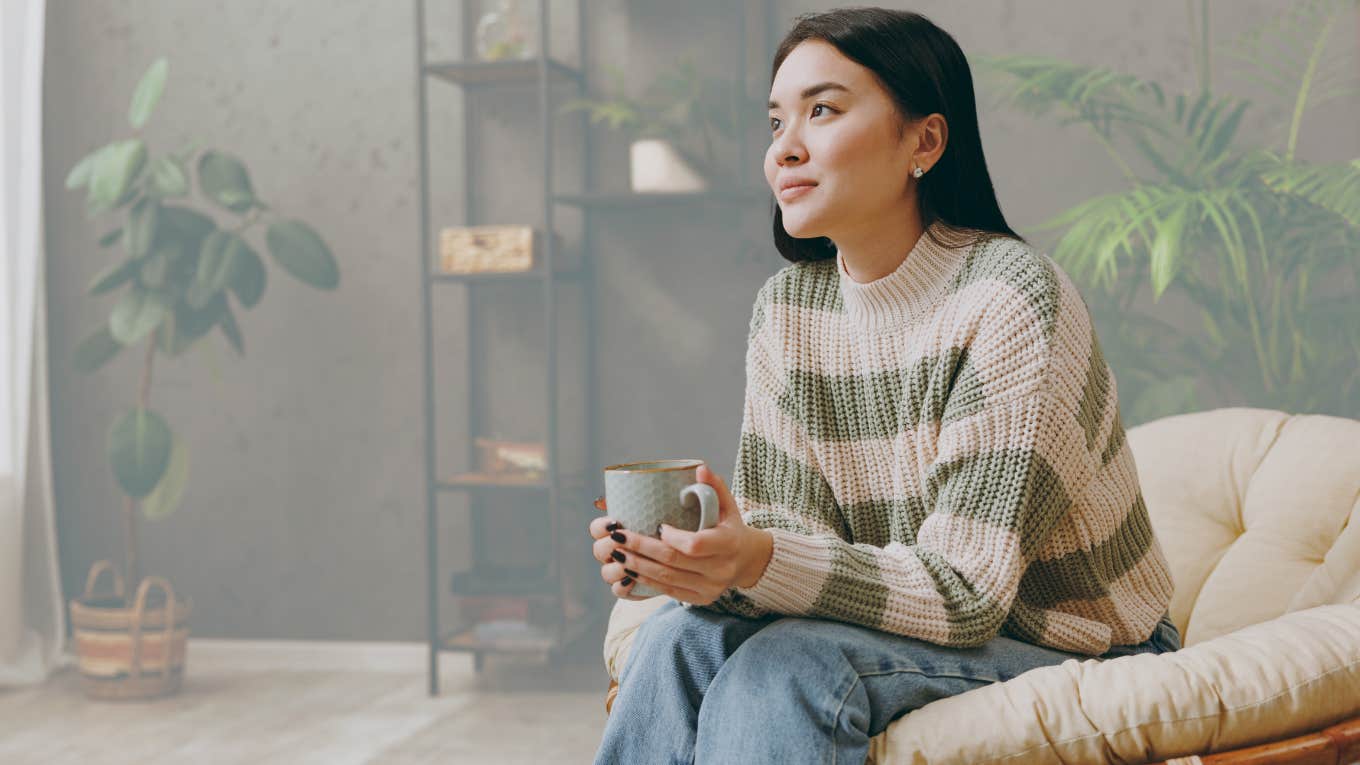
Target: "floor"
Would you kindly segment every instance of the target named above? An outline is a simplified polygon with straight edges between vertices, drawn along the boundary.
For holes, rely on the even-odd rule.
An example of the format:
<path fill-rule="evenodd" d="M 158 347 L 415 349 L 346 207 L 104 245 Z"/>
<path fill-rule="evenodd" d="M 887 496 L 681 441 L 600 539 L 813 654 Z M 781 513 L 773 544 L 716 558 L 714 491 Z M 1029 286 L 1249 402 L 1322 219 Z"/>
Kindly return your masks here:
<path fill-rule="evenodd" d="M 179 694 L 152 701 L 114 702 L 86 699 L 74 668 L 63 669 L 39 688 L 0 691 L 0 762 L 6 765 L 203 763 L 274 763 L 301 764 L 418 763 L 590 763 L 605 723 L 604 697 L 609 682 L 599 650 L 601 634 L 590 633 L 559 662 L 549 665 L 537 657 L 487 656 L 481 675 L 475 674 L 471 654 L 442 653 L 440 696 L 430 697 L 421 644 L 403 644 L 402 661 L 382 660 L 356 672 L 322 668 L 327 660 L 289 661 L 285 667 L 267 667 L 245 658 L 249 651 L 204 652 L 191 639 L 184 686 Z"/>

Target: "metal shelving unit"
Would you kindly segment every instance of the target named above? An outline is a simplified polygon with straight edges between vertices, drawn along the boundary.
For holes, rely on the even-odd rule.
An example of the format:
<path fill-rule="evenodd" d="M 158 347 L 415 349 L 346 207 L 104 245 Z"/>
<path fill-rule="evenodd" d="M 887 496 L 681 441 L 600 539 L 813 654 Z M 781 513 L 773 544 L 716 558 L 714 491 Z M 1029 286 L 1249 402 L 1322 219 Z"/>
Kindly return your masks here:
<path fill-rule="evenodd" d="M 582 635 L 602 615 L 587 602 L 587 614 L 569 622 L 562 610 L 551 634 L 543 640 L 500 641 L 479 638 L 474 624 L 463 624 L 450 631 L 441 631 L 437 502 L 442 493 L 461 492 L 467 495 L 474 541 L 483 538 L 483 499 L 492 492 L 517 492 L 543 505 L 551 521 L 550 558 L 539 577 L 507 583 L 484 554 L 483 544 L 473 544 L 473 567 L 454 576 L 450 588 L 462 595 L 507 595 L 561 603 L 562 569 L 559 555 L 564 496 L 585 505 L 603 488 L 600 475 L 561 473 L 558 460 L 558 411 L 557 286 L 577 282 L 587 308 L 595 303 L 590 239 L 592 210 L 691 204 L 721 206 L 768 203 L 773 200 L 767 187 L 723 188 L 692 194 L 625 194 L 593 192 L 590 141 L 581 148 L 583 193 L 556 193 L 553 188 L 553 140 L 550 98 L 554 87 L 575 85 L 576 96 L 586 96 L 586 73 L 554 58 L 549 50 L 549 7 L 563 8 L 563 3 L 538 0 L 538 58 L 512 61 L 428 61 L 426 55 L 426 0 L 415 0 L 420 214 L 420 257 L 424 371 L 425 475 L 429 694 L 439 695 L 439 656 L 446 651 L 472 652 L 477 672 L 483 668 L 484 654 L 519 652 L 550 656 Z M 431 81 L 462 88 L 467 96 L 483 88 L 528 88 L 536 89 L 543 156 L 543 258 L 537 268 L 520 273 L 452 274 L 434 272 L 430 205 L 428 88 Z M 437 476 L 434 361 L 432 306 L 435 287 L 458 283 L 466 288 L 467 328 L 477 328 L 478 286 L 515 284 L 541 289 L 545 314 L 546 469 L 541 479 L 528 480 L 471 471 Z M 557 204 L 577 208 L 583 214 L 583 242 L 579 268 L 564 268 L 556 263 L 554 213 Z M 590 380 L 596 368 L 596 332 L 586 327 L 584 361 L 587 379 L 584 447 L 587 467 L 599 465 L 597 441 L 598 405 Z M 473 51 L 476 0 L 459 0 L 462 14 L 462 52 Z M 576 0 L 578 61 L 588 62 L 586 26 L 588 0 Z M 468 395 L 468 455 L 475 454 L 474 441 L 482 425 L 476 396 Z M 746 1 L 737 4 L 741 82 L 746 82 Z M 464 172 L 465 223 L 475 222 L 473 172 Z M 468 100 L 464 102 L 463 157 L 476 157 Z M 771 0 L 759 0 L 769 40 Z M 469 331 L 469 358 L 477 358 L 476 331 Z M 738 157 L 744 167 L 748 153 L 743 139 Z M 583 135 L 588 135 L 587 115 L 580 116 Z"/>

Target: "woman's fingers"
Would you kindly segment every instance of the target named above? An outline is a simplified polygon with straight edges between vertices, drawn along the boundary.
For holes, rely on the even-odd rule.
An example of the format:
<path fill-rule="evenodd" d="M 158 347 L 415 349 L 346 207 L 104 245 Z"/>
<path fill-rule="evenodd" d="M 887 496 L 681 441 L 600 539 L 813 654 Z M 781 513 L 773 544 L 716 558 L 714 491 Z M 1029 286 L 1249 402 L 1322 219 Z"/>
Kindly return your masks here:
<path fill-rule="evenodd" d="M 623 556 L 625 560 L 619 561 L 617 557 L 602 567 L 602 578 L 610 582 L 629 576 L 635 579 L 639 578 L 650 583 L 657 583 L 698 595 L 696 588 L 703 587 L 707 581 L 697 574 L 664 566 L 654 561 L 630 553 Z"/>
<path fill-rule="evenodd" d="M 631 591 L 636 581 L 630 579 L 627 585 L 623 584 L 622 581 L 614 583 L 611 588 L 614 595 L 619 598 L 634 601 L 647 600 L 650 596 L 631 595 Z"/>
<path fill-rule="evenodd" d="M 609 528 L 616 523 L 614 519 L 604 516 L 593 519 L 589 525 L 589 531 L 591 536 L 596 539 L 599 539 L 606 536 L 612 531 L 621 526 L 615 525 L 614 528 Z"/>
<path fill-rule="evenodd" d="M 594 506 L 601 511 L 606 511 L 606 501 L 604 496 L 598 496 L 594 501 Z"/>

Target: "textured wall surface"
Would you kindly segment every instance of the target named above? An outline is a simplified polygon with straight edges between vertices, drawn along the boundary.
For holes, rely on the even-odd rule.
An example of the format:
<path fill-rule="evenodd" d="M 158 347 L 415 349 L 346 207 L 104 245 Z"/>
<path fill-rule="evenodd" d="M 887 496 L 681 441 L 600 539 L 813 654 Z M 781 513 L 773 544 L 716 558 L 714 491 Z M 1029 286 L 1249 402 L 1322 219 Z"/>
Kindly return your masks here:
<path fill-rule="evenodd" d="M 163 575 L 196 601 L 192 632 L 205 637 L 419 640 L 425 631 L 422 377 L 414 12 L 409 2 L 105 0 L 49 3 L 45 151 L 56 491 L 65 584 L 76 595 L 92 560 L 122 558 L 121 503 L 104 451 L 108 426 L 136 397 L 141 353 L 128 352 L 92 376 L 71 374 L 65 364 L 76 344 L 108 316 L 113 300 L 84 292 L 109 255 L 95 244 L 116 218 L 86 219 L 82 196 L 62 186 L 69 168 L 90 149 L 131 133 L 126 116 L 131 92 L 144 69 L 161 54 L 171 62 L 165 96 L 144 132 L 154 154 L 177 149 L 190 140 L 231 152 L 248 164 L 257 193 L 285 215 L 308 221 L 327 239 L 341 267 L 341 286 L 333 293 L 311 290 L 272 265 L 261 305 L 238 313 L 247 353 L 240 359 L 217 332 L 182 360 L 157 360 L 150 400 L 192 448 L 191 476 L 179 513 L 141 526 L 143 571 Z M 594 214 L 590 236 L 597 277 L 593 305 L 565 286 L 561 296 L 563 463 L 586 464 L 576 444 L 586 395 L 602 401 L 598 466 L 655 456 L 698 456 L 729 476 L 740 426 L 745 330 L 756 288 L 783 263 L 770 241 L 767 203 L 740 210 L 664 207 Z M 906 5 L 931 17 L 973 54 L 1042 53 L 1136 73 L 1171 86 L 1194 86 L 1183 3 L 931 2 Z M 491 287 L 478 337 L 484 353 L 469 360 L 464 290 L 451 285 L 435 288 L 439 470 L 457 471 L 465 458 L 469 380 L 484 400 L 483 422 L 503 438 L 537 438 L 543 413 L 541 291 Z M 534 89 L 464 98 L 455 87 L 430 85 L 432 225 L 541 222 L 543 162 Z M 1002 209 L 1017 231 L 1121 182 L 1118 170 L 1088 134 L 1011 111 L 983 109 L 980 117 L 987 157 Z M 605 66 L 622 66 L 635 90 L 687 54 L 716 74 L 739 63 L 733 3 L 590 0 L 588 76 L 601 83 Z M 1356 103 L 1322 109 L 1304 124 L 1300 155 L 1320 161 L 1357 156 Z M 440 498 L 441 583 L 471 560 L 466 506 L 458 494 Z M 627 187 L 627 143 L 602 128 L 591 133 L 596 189 Z M 564 555 L 572 556 L 588 589 L 602 588 L 585 525 L 593 511 L 584 506 L 566 522 Z M 584 137 L 569 120 L 556 132 L 554 178 L 560 189 L 578 188 Z M 767 42 L 753 6 L 748 33 L 749 88 L 760 125 L 768 84 Z M 545 535 L 523 506 L 506 506 L 498 538 L 511 560 Z M 458 55 L 457 2 L 430 0 L 431 59 Z M 1216 13 L 1213 37 L 1226 39 L 1270 16 L 1276 3 L 1244 0 Z M 553 46 L 575 64 L 575 3 L 553 0 Z M 595 390 L 581 385 L 581 317 L 595 327 L 600 350 Z M 584 242 L 582 215 L 559 207 L 557 222 L 569 250 Z M 477 156 L 467 164 L 461 156 L 464 107 L 473 109 Z M 795 14 L 835 4 L 776 2 L 778 34 Z M 464 174 L 473 173 L 475 221 L 464 221 Z M 762 143 L 747 153 L 746 176 L 759 185 Z M 1247 131 L 1272 127 L 1265 113 Z"/>

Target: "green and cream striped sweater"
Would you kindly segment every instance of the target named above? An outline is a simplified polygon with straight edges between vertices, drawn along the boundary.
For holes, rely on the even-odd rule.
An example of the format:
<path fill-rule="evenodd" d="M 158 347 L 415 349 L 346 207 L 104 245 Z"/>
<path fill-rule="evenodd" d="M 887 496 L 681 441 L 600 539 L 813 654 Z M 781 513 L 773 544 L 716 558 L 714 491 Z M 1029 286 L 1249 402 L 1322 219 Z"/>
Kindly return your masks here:
<path fill-rule="evenodd" d="M 1114 378 L 1102 355 L 1087 306 L 1068 276 L 1049 257 L 1012 238 L 992 238 L 969 247 L 944 248 L 924 234 L 895 272 L 869 283 L 855 282 L 837 258 L 786 265 L 760 288 L 749 326 L 743 423 L 732 488 L 745 523 L 771 531 L 773 558 L 754 587 L 729 589 L 705 608 L 752 617 L 775 614 L 829 618 L 952 646 L 976 646 L 999 634 L 1074 652 L 1099 655 L 1114 645 L 1144 642 L 1167 609 L 1174 585 L 1161 548 L 1153 533 L 1120 417 Z"/>

